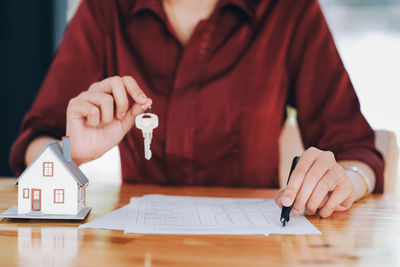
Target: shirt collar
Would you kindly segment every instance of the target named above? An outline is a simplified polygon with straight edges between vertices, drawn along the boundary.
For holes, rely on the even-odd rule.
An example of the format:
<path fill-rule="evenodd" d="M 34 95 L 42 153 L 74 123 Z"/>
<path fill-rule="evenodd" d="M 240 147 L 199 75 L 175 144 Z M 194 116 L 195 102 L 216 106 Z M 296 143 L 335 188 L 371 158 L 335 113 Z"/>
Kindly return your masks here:
<path fill-rule="evenodd" d="M 221 9 L 224 7 L 231 5 L 235 6 L 242 10 L 246 14 L 253 25 L 256 26 L 258 23 L 258 21 L 255 8 L 256 8 L 256 2 L 259 0 L 220 0 L 217 4 L 217 9 Z M 149 10 L 153 12 L 158 16 L 165 22 L 168 21 L 161 2 L 163 0 L 137 0 L 133 6 L 131 12 L 132 16 L 144 10 Z"/>
<path fill-rule="evenodd" d="M 131 12 L 132 16 L 133 16 L 138 13 L 145 10 L 149 10 L 153 12 L 158 16 L 165 22 L 167 21 L 167 18 L 162 6 L 161 0 L 137 0 L 133 6 Z"/>
<path fill-rule="evenodd" d="M 221 9 L 222 8 L 231 5 L 237 7 L 245 13 L 250 21 L 255 27 L 258 23 L 258 22 L 256 14 L 256 4 L 257 0 L 219 0 L 218 6 L 217 7 Z"/>

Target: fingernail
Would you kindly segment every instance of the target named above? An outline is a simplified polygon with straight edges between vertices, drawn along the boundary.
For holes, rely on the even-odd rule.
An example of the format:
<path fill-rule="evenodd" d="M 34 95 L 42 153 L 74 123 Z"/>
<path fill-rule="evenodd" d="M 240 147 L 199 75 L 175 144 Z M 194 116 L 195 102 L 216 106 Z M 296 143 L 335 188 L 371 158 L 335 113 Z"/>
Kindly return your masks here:
<path fill-rule="evenodd" d="M 291 212 L 293 216 L 297 216 L 301 213 L 296 209 L 292 209 L 292 212 Z"/>
<path fill-rule="evenodd" d="M 291 199 L 288 197 L 283 197 L 282 200 L 282 205 L 287 207 L 291 205 L 292 203 Z"/>
<path fill-rule="evenodd" d="M 118 116 L 119 119 L 121 120 L 125 117 L 126 113 L 125 112 L 119 115 Z"/>
<path fill-rule="evenodd" d="M 147 97 L 143 94 L 139 96 L 139 98 L 142 102 L 146 101 Z"/>

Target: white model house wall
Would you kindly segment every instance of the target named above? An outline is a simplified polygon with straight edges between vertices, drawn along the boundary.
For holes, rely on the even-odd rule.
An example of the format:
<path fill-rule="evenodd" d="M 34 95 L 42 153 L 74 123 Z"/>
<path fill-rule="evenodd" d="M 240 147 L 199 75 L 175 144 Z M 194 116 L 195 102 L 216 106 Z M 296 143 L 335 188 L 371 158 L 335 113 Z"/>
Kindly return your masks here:
<path fill-rule="evenodd" d="M 19 181 L 18 186 L 18 213 L 21 214 L 32 212 L 32 189 L 41 189 L 41 208 L 40 212 L 47 214 L 62 214 L 73 215 L 77 214 L 78 210 L 77 204 L 78 200 L 78 186 L 75 180 L 53 152 L 49 149 L 46 149 L 39 157 L 29 168 L 23 175 Z M 53 176 L 51 177 L 43 176 L 43 162 L 53 162 Z M 64 189 L 64 203 L 54 203 L 54 189 Z M 29 198 L 23 198 L 23 189 L 29 189 Z"/>

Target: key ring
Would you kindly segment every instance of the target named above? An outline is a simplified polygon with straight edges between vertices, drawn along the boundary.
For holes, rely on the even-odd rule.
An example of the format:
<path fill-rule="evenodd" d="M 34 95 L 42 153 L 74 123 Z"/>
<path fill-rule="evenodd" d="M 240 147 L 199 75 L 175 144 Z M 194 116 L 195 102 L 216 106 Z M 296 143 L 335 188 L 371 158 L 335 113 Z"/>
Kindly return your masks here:
<path fill-rule="evenodd" d="M 150 113 L 151 109 L 151 106 L 148 107 L 147 112 L 145 112 L 144 104 L 143 106 L 142 104 L 141 108 L 144 114 L 145 113 Z"/>

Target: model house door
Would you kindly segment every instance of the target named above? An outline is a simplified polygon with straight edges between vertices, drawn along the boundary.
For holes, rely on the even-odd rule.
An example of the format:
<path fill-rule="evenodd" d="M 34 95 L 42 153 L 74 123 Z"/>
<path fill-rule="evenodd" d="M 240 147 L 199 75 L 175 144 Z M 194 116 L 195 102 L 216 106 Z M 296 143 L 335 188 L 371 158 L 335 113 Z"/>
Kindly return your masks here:
<path fill-rule="evenodd" d="M 41 189 L 32 189 L 32 207 L 32 211 L 40 211 L 41 209 Z"/>

